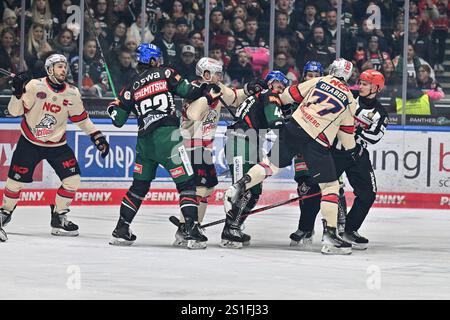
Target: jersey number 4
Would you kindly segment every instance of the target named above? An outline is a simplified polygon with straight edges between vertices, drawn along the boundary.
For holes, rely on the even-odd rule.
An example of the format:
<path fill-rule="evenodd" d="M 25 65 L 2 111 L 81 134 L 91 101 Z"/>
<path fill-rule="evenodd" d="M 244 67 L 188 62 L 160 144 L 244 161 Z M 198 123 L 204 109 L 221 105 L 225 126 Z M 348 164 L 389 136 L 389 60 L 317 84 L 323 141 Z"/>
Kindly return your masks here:
<path fill-rule="evenodd" d="M 169 106 L 168 99 L 166 94 L 160 94 L 150 98 L 146 99 L 140 102 L 139 106 L 139 110 L 142 115 L 144 115 L 150 111 L 154 111 L 156 110 L 167 113 Z"/>
<path fill-rule="evenodd" d="M 339 111 L 343 109 L 343 106 L 335 99 L 331 96 L 325 93 L 315 90 L 313 94 L 313 97 L 317 97 L 317 99 L 312 103 L 316 104 L 320 104 L 321 106 L 325 106 L 325 108 L 317 112 L 320 116 L 323 116 L 327 114 L 332 113 L 334 114 L 339 112 Z"/>

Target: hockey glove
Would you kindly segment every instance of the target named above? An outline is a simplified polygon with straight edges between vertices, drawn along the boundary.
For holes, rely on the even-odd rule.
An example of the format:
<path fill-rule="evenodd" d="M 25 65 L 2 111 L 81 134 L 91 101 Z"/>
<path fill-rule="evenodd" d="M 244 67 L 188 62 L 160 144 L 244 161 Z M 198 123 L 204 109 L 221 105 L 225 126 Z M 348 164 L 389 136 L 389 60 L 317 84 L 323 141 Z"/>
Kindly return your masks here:
<path fill-rule="evenodd" d="M 208 84 L 203 90 L 203 96 L 207 99 L 208 103 L 208 105 L 210 105 L 217 101 L 220 97 L 222 95 L 220 87 L 216 84 Z"/>
<path fill-rule="evenodd" d="M 13 95 L 15 95 L 19 100 L 23 94 L 24 92 L 25 94 L 25 87 L 28 82 L 32 79 L 28 73 L 29 72 L 21 72 L 21 73 L 14 75 L 16 76 L 12 79 L 12 83 Z"/>
<path fill-rule="evenodd" d="M 267 82 L 261 79 L 255 79 L 245 84 L 243 89 L 246 96 L 257 94 L 256 93 L 260 92 L 265 89 L 268 89 Z"/>
<path fill-rule="evenodd" d="M 91 140 L 95 145 L 96 147 L 101 153 L 102 158 L 104 158 L 108 155 L 110 147 L 109 148 L 109 144 L 104 136 L 101 131 L 96 131 L 89 136 L 91 136 Z"/>

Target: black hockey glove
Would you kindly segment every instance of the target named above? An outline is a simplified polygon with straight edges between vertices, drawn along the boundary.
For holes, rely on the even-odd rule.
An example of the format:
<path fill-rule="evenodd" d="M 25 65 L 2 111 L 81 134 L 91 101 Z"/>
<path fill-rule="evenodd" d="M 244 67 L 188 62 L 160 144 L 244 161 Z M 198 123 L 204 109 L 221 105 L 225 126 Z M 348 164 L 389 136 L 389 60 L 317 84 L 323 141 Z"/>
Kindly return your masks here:
<path fill-rule="evenodd" d="M 209 106 L 219 99 L 222 94 L 221 95 L 221 90 L 219 86 L 216 84 L 208 84 L 208 85 L 204 87 L 203 92 L 202 92 L 204 97 L 207 99 L 208 103 Z"/>
<path fill-rule="evenodd" d="M 89 136 L 91 136 L 91 140 L 95 145 L 96 147 L 101 153 L 102 158 L 104 158 L 108 155 L 110 147 L 109 148 L 109 144 L 104 136 L 101 131 L 96 131 Z"/>
<path fill-rule="evenodd" d="M 244 90 L 245 95 L 250 96 L 248 95 L 253 95 L 265 89 L 268 89 L 267 83 L 264 80 L 257 78 L 245 84 L 243 88 Z"/>
<path fill-rule="evenodd" d="M 15 95 L 19 100 L 24 92 L 25 94 L 25 87 L 28 82 L 32 79 L 28 72 L 23 72 L 16 74 L 12 79 L 12 83 L 13 95 Z"/>

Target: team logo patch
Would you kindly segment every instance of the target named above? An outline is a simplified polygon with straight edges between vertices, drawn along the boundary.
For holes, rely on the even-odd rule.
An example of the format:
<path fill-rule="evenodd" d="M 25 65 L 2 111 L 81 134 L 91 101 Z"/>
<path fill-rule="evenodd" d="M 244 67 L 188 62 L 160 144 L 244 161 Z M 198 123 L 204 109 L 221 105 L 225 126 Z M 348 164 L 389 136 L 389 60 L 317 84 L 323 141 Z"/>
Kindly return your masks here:
<path fill-rule="evenodd" d="M 45 92 L 41 91 L 37 93 L 36 96 L 36 97 L 40 99 L 44 99 L 48 96 L 47 95 Z"/>
<path fill-rule="evenodd" d="M 185 175 L 185 171 L 183 167 L 181 166 L 178 167 L 170 170 L 170 175 L 171 173 L 172 178 L 175 178 L 174 179 L 183 175 Z"/>
<path fill-rule="evenodd" d="M 131 98 L 131 92 L 130 91 L 126 91 L 124 94 L 124 98 L 127 100 L 130 100 Z"/>
<path fill-rule="evenodd" d="M 304 171 L 308 170 L 308 168 L 305 162 L 299 162 L 301 163 L 296 163 L 295 166 L 295 171 L 297 172 Z"/>
<path fill-rule="evenodd" d="M 143 165 L 139 164 L 136 163 L 134 167 L 134 168 L 133 172 L 135 173 L 142 174 L 142 166 Z"/>
<path fill-rule="evenodd" d="M 171 72 L 168 68 L 165 72 L 166 79 L 167 78 L 169 78 L 171 74 Z"/>

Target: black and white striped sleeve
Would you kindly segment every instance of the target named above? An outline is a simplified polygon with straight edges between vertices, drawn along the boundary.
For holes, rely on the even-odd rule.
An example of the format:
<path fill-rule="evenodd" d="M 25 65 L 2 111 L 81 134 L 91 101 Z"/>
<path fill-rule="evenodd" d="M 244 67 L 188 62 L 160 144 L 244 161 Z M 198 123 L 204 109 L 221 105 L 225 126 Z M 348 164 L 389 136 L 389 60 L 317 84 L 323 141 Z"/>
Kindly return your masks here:
<path fill-rule="evenodd" d="M 357 130 L 357 141 L 364 140 L 368 144 L 375 144 L 381 140 L 384 135 L 388 122 L 388 117 L 386 113 L 376 110 L 375 114 L 373 115 L 371 123 L 366 127 L 361 130 Z"/>

